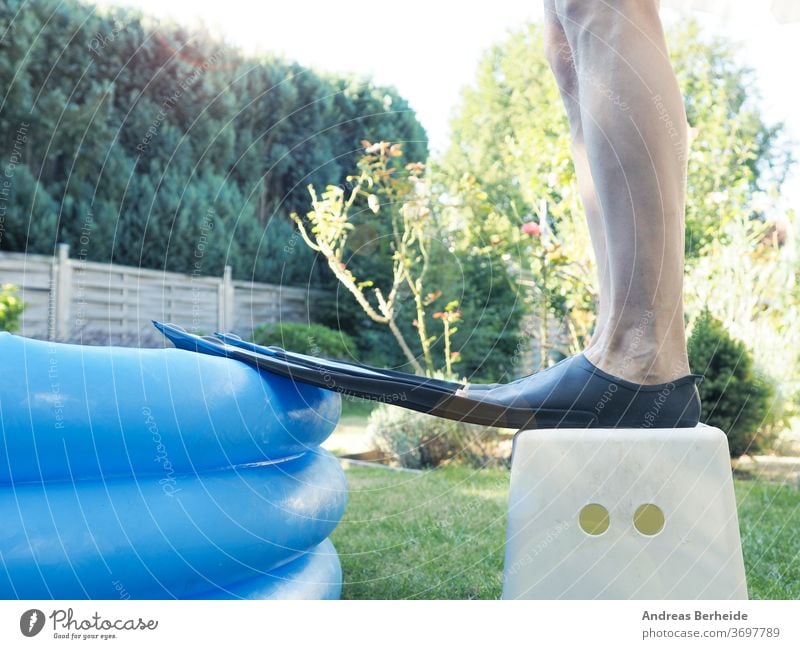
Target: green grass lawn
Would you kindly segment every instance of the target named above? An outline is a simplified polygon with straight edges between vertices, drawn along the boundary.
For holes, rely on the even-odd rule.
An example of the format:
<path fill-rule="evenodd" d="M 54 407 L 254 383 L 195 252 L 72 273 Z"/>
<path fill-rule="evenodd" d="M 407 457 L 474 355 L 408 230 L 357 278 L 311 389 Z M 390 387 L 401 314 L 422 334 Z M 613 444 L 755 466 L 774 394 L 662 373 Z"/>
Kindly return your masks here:
<path fill-rule="evenodd" d="M 387 599 L 420 598 L 445 599 L 500 598 L 502 576 L 508 472 L 502 469 L 479 470 L 457 467 L 417 473 L 351 466 L 346 470 L 351 492 L 346 516 L 332 536 L 340 555 L 344 573 L 343 597 L 353 599 Z M 800 598 L 800 492 L 796 487 L 753 481 L 735 481 L 750 597 L 754 599 Z"/>

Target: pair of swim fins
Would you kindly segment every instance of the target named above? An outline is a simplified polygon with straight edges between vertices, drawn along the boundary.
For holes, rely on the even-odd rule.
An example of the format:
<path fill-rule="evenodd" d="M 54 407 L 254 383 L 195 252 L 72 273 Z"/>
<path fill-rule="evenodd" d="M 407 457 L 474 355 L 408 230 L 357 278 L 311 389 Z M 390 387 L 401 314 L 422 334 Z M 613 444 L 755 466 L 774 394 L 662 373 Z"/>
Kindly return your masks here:
<path fill-rule="evenodd" d="M 582 354 L 569 357 L 549 368 L 507 384 L 476 385 L 427 377 L 350 362 L 292 352 L 275 346 L 259 346 L 232 334 L 217 333 L 213 336 L 196 336 L 177 326 L 153 321 L 155 326 L 178 348 L 235 359 L 267 372 L 344 394 L 383 402 L 439 417 L 469 423 L 515 429 L 613 427 L 652 428 L 694 427 L 698 424 L 700 413 L 700 400 L 696 385 L 702 376 L 691 374 L 668 383 L 653 385 L 639 385 L 610 375 L 595 366 Z"/>

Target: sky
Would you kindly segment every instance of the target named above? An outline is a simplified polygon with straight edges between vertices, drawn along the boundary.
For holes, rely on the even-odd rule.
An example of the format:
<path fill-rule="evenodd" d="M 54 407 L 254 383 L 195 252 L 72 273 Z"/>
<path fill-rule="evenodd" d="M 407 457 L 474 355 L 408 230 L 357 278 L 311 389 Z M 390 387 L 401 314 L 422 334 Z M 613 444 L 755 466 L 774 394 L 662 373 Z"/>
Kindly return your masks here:
<path fill-rule="evenodd" d="M 155 17 L 169 16 L 189 26 L 199 21 L 247 52 L 281 54 L 304 65 L 331 72 L 348 72 L 371 76 L 378 84 L 394 86 L 409 102 L 428 133 L 433 153 L 442 150 L 448 142 L 448 121 L 458 105 L 461 89 L 474 81 L 478 61 L 489 46 L 503 40 L 508 31 L 530 20 L 542 20 L 542 0 L 405 0 L 365 3 L 324 0 L 224 0 L 96 0 L 96 4 L 134 6 Z M 781 25 L 770 11 L 770 5 L 784 0 L 662 0 L 664 22 L 679 20 L 685 15 L 671 7 L 701 7 L 711 11 L 690 11 L 706 27 L 741 42 L 741 60 L 756 70 L 763 99 L 761 105 L 767 120 L 785 122 L 788 136 L 800 144 L 800 90 L 797 67 L 800 56 L 800 21 Z M 800 207 L 800 169 L 796 169 L 783 194 L 784 203 Z"/>

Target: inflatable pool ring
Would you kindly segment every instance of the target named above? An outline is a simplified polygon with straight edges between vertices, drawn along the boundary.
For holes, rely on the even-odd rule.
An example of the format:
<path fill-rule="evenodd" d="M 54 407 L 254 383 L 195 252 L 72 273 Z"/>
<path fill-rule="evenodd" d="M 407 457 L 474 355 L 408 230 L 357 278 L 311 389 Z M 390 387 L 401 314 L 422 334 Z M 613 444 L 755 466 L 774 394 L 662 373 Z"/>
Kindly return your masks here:
<path fill-rule="evenodd" d="M 137 349 L 70 345 L 31 340 L 0 333 L 0 350 L 6 366 L 0 378 L 0 535 L 0 598 L 50 598 L 337 597 L 342 583 L 338 558 L 327 538 L 341 518 L 346 501 L 346 483 L 337 459 L 318 447 L 335 427 L 342 408 L 339 395 L 262 372 L 234 360 L 175 349 Z"/>
<path fill-rule="evenodd" d="M 299 599 L 315 599 L 324 600 L 339 599 L 341 592 L 342 574 L 338 556 L 330 540 L 325 541 L 302 556 L 267 574 L 252 579 L 218 588 L 198 596 L 197 599 L 265 599 L 276 600 Z"/>
<path fill-rule="evenodd" d="M 4 571 L 0 571 L 0 592 L 31 600 L 44 591 L 55 598 L 74 598 L 78 593 L 94 598 L 115 598 L 115 581 L 121 582 L 133 598 L 184 597 L 222 583 L 242 581 L 284 564 L 327 538 L 343 513 L 346 489 L 337 459 L 323 451 L 315 451 L 287 461 L 178 477 L 167 491 L 156 476 L 150 479 L 37 483 L 8 488 L 0 499 L 0 546 L 7 549 L 3 552 Z"/>
<path fill-rule="evenodd" d="M 33 340 L 2 332 L 0 336 L 0 356 L 3 360 L 3 371 L 0 375 L 0 420 L 6 433 L 4 445 L 0 445 L 0 484 L 47 480 L 159 474 L 171 470 L 177 473 L 194 472 L 288 457 L 318 446 L 334 430 L 341 412 L 341 400 L 320 389 L 261 372 L 229 359 L 175 349 L 148 349 L 70 345 Z"/>

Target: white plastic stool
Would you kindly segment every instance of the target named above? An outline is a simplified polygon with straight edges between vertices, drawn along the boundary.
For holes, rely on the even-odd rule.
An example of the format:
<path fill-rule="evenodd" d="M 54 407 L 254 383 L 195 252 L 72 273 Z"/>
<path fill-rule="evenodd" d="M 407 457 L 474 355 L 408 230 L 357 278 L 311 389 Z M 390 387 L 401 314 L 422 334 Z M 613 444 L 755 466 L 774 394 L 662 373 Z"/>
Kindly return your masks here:
<path fill-rule="evenodd" d="M 702 425 L 695 428 L 673 429 L 569 429 L 520 431 L 514 439 L 503 591 L 503 599 L 748 599 L 727 439 L 721 430 Z"/>

